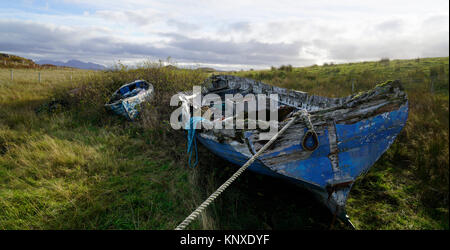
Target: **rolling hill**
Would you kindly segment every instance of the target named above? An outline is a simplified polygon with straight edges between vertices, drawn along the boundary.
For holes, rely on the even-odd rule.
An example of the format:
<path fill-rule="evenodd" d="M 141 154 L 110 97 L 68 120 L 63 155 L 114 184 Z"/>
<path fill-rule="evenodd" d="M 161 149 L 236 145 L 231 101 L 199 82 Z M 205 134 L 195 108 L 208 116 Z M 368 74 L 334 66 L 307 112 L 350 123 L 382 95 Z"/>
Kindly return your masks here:
<path fill-rule="evenodd" d="M 97 70 L 103 70 L 107 68 L 103 65 L 98 64 L 89 62 L 85 62 L 78 60 L 74 60 L 74 59 L 66 61 L 66 62 L 50 60 L 44 60 L 46 59 L 42 60 L 38 60 L 36 63 L 41 65 L 48 64 L 59 66 L 70 67 L 82 69 Z"/>

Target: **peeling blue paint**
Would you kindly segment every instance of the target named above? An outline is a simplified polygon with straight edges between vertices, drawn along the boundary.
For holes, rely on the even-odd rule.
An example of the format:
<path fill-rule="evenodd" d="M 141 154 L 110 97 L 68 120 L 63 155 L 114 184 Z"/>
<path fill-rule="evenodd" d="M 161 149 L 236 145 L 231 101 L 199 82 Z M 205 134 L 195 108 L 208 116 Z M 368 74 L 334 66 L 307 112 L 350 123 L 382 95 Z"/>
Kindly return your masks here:
<path fill-rule="evenodd" d="M 249 170 L 262 174 L 285 179 L 300 185 L 314 192 L 325 205 L 334 213 L 336 208 L 337 198 L 328 199 L 327 187 L 334 178 L 343 181 L 354 180 L 359 176 L 367 171 L 388 148 L 405 125 L 408 115 L 408 105 L 407 103 L 399 109 L 351 124 L 336 124 L 336 129 L 338 144 L 339 177 L 334 173 L 328 156 L 330 152 L 330 143 L 328 137 L 328 129 L 324 130 L 319 137 L 320 146 L 306 159 L 296 160 L 270 166 L 266 166 L 262 161 L 266 158 L 270 158 L 282 154 L 290 155 L 304 151 L 299 137 L 298 144 L 262 156 L 250 166 Z M 219 156 L 237 165 L 243 165 L 249 158 L 227 143 L 220 143 L 214 140 L 198 136 L 199 141 L 206 147 Z M 344 204 L 350 191 L 351 186 L 338 192 Z M 345 210 L 341 210 L 337 216 L 345 218 Z M 244 138 L 249 138 L 252 133 L 247 131 Z M 253 149 L 253 142 L 249 144 Z"/>
<path fill-rule="evenodd" d="M 149 83 L 143 80 L 136 80 L 136 81 L 126 84 L 122 86 L 117 90 L 113 93 L 111 100 L 104 106 L 111 110 L 115 113 L 119 115 L 123 116 L 130 120 L 134 120 L 138 114 L 137 106 L 141 103 L 149 99 L 153 93 L 153 86 Z"/>

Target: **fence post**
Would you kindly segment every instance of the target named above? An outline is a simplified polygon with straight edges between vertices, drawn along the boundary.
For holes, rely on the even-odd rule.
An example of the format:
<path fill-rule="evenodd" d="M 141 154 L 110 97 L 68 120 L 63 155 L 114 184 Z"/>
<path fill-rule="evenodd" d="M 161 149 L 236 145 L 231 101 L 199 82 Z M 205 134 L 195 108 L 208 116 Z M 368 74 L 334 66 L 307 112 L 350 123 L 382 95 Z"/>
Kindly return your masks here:
<path fill-rule="evenodd" d="M 40 84 L 41 82 L 41 72 L 38 72 L 38 80 Z"/>
<path fill-rule="evenodd" d="M 10 70 L 11 81 L 13 81 L 13 69 Z"/>

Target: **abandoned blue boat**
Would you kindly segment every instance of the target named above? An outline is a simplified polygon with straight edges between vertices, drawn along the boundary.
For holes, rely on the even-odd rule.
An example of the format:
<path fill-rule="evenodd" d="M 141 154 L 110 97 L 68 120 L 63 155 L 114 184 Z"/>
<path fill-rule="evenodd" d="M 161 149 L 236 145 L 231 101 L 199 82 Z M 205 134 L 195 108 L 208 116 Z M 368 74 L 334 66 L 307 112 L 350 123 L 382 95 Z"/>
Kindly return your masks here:
<path fill-rule="evenodd" d="M 348 195 L 356 179 L 367 172 L 370 168 L 389 147 L 405 125 L 408 117 L 408 99 L 399 81 L 391 81 L 378 85 L 373 90 L 341 98 L 332 98 L 310 95 L 304 92 L 284 89 L 268 85 L 261 82 L 235 76 L 219 75 L 209 78 L 202 88 L 202 97 L 212 93 L 224 98 L 225 94 L 278 94 L 279 122 L 279 130 L 284 126 L 296 111 L 305 109 L 309 112 L 311 122 L 317 135 L 315 142 L 311 136 L 304 141 L 308 128 L 302 120 L 298 120 L 281 135 L 248 169 L 258 173 L 282 178 L 300 185 L 313 192 L 319 200 L 337 217 L 350 224 L 345 208 Z M 258 136 L 263 131 L 256 129 L 203 129 L 196 131 L 196 138 L 206 147 L 214 153 L 230 162 L 241 166 L 269 140 Z M 202 109 L 210 104 L 202 103 Z"/>
<path fill-rule="evenodd" d="M 136 80 L 136 81 L 126 84 L 122 86 L 117 90 L 113 94 L 109 102 L 104 106 L 111 110 L 115 113 L 123 116 L 130 120 L 134 120 L 138 114 L 138 105 L 144 102 L 149 100 L 152 95 L 154 90 L 153 85 L 143 80 Z"/>

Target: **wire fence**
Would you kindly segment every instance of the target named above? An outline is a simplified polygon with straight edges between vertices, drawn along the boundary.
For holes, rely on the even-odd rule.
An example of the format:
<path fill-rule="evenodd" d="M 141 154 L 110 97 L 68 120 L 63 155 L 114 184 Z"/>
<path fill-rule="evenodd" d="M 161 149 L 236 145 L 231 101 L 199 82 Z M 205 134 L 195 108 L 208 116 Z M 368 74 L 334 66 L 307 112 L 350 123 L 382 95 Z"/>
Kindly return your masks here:
<path fill-rule="evenodd" d="M 0 82 L 20 82 L 24 81 L 41 83 L 44 82 L 65 81 L 69 81 L 71 82 L 76 81 L 82 78 L 92 76 L 98 72 L 90 70 L 68 69 L 10 69 L 4 68 L 0 70 Z"/>

